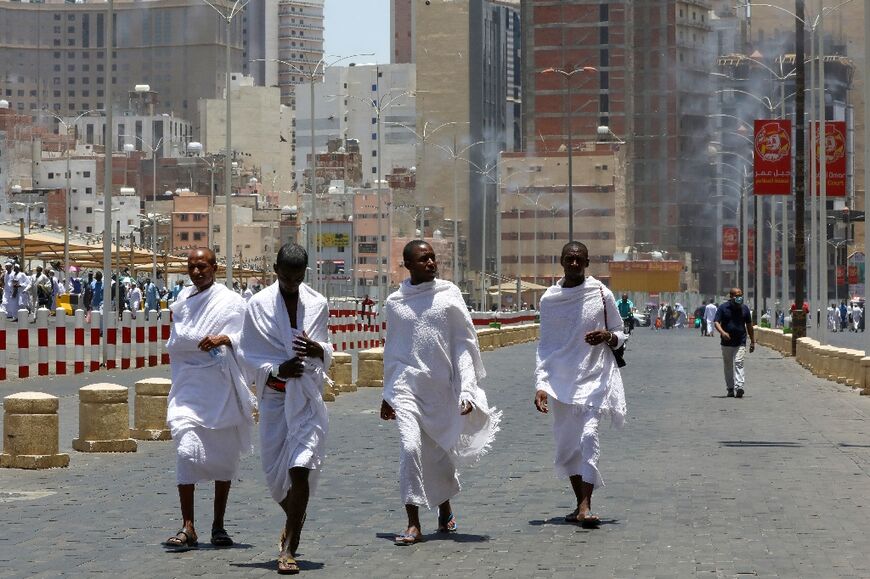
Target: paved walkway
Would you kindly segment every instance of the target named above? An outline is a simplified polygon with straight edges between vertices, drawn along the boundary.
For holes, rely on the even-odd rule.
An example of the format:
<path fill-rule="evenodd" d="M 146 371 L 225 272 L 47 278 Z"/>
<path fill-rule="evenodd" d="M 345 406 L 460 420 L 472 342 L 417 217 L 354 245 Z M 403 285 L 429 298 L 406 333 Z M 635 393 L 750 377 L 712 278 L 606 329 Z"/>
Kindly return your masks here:
<path fill-rule="evenodd" d="M 465 490 L 454 502 L 461 533 L 405 548 L 394 547 L 389 538 L 405 524 L 398 493 L 396 426 L 378 420 L 379 390 L 367 390 L 343 395 L 331 405 L 330 453 L 317 495 L 312 499 L 301 551 L 303 574 L 315 577 L 423 577 L 438 576 L 517 577 L 870 577 L 870 556 L 866 547 L 870 498 L 870 401 L 843 387 L 814 378 L 790 361 L 762 347 L 749 357 L 747 396 L 741 400 L 725 398 L 717 340 L 697 337 L 696 332 L 636 330 L 624 372 L 630 415 L 624 431 L 603 428 L 601 469 L 608 485 L 595 493 L 595 509 L 606 521 L 599 530 L 587 531 L 560 521 L 574 504 L 566 483 L 553 478 L 550 420 L 532 410 L 533 343 L 485 353 L 489 399 L 505 411 L 504 426 L 493 452 L 463 475 Z M 159 543 L 179 527 L 172 443 L 143 443 L 134 455 L 75 454 L 69 449 L 77 428 L 76 389 L 86 377 L 41 383 L 36 380 L 0 385 L 0 393 L 41 388 L 61 394 L 61 446 L 73 454 L 69 469 L 31 472 L 0 469 L 0 577 L 108 576 L 153 577 L 216 575 L 239 577 L 273 576 L 281 516 L 264 487 L 257 456 L 246 457 L 232 493 L 227 528 L 241 545 L 227 551 L 205 548 L 181 554 L 166 554 Z M 201 538 L 208 539 L 211 488 L 203 487 L 197 501 Z M 131 385 L 142 372 L 100 374 Z M 426 533 L 435 530 L 435 514 L 423 517 Z M 166 376 L 167 368 L 149 372 Z"/>

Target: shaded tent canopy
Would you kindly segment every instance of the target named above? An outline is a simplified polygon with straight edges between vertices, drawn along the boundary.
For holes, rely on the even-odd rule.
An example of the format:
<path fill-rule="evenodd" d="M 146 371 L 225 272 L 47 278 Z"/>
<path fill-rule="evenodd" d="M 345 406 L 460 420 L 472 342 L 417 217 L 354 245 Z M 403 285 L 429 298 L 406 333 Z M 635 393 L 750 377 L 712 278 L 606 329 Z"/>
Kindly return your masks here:
<path fill-rule="evenodd" d="M 509 281 L 497 285 L 493 285 L 488 288 L 488 292 L 495 295 L 500 290 L 502 294 L 516 294 L 517 288 L 516 281 Z M 520 293 L 531 292 L 540 292 L 545 291 L 549 288 L 531 282 L 521 281 L 520 284 Z"/>
<path fill-rule="evenodd" d="M 24 260 L 36 260 L 44 263 L 64 261 L 64 246 L 63 239 L 49 233 L 32 233 L 22 236 L 18 233 L 0 229 L 0 253 L 7 256 L 21 256 L 23 247 Z M 85 269 L 100 270 L 103 265 L 103 248 L 102 243 L 69 242 L 69 263 L 80 270 Z M 112 243 L 112 262 L 114 267 L 119 251 L 121 262 L 124 267 L 130 267 L 138 271 L 150 271 L 153 263 L 153 252 L 144 249 L 126 246 Z M 187 255 L 168 255 L 158 254 L 158 269 L 177 274 L 187 274 Z M 261 278 L 262 272 L 249 268 L 234 266 L 234 276 L 244 279 L 256 276 Z M 225 271 L 225 267 L 218 264 L 218 272 Z"/>

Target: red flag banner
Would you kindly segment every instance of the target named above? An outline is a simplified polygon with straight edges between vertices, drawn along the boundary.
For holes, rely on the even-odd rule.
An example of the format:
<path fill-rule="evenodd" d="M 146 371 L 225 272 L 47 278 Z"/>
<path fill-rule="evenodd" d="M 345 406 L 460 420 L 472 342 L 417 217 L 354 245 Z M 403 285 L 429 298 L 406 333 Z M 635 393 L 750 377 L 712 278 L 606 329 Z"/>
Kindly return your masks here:
<path fill-rule="evenodd" d="M 739 258 L 739 229 L 736 227 L 724 226 L 722 229 L 722 261 L 726 262 L 737 261 Z"/>
<path fill-rule="evenodd" d="M 750 268 L 755 268 L 755 228 L 749 228 L 747 234 L 748 232 L 748 257 Z"/>
<path fill-rule="evenodd" d="M 848 265 L 848 284 L 858 284 L 859 282 L 858 266 L 852 265 Z"/>
<path fill-rule="evenodd" d="M 826 184 L 826 196 L 831 197 L 845 197 L 846 193 L 847 152 L 846 141 L 846 125 L 844 121 L 826 121 L 825 131 L 826 171 L 827 175 Z M 821 170 L 819 153 L 821 146 L 818 137 L 820 133 L 820 123 L 816 122 L 814 128 L 816 139 L 816 187 L 817 195 L 821 195 L 819 174 Z"/>
<path fill-rule="evenodd" d="M 791 122 L 787 120 L 763 120 L 755 120 L 754 157 L 754 194 L 759 195 L 791 195 L 791 163 L 792 153 L 791 130 Z"/>
<path fill-rule="evenodd" d="M 844 285 L 846 278 L 846 267 L 837 265 L 836 268 L 836 285 Z"/>

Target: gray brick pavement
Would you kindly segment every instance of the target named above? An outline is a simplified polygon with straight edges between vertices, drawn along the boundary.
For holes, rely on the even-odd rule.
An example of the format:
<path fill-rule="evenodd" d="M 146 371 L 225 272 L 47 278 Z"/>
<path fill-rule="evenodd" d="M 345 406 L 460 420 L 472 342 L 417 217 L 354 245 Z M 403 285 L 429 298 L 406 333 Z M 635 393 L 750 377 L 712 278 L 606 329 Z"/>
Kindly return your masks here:
<path fill-rule="evenodd" d="M 408 548 L 395 548 L 389 540 L 404 525 L 404 511 L 398 497 L 395 426 L 377 420 L 378 390 L 360 390 L 331 403 L 330 453 L 317 495 L 312 500 L 302 548 L 303 574 L 324 577 L 432 577 L 452 575 L 547 577 L 745 577 L 870 577 L 870 558 L 864 545 L 870 499 L 870 402 L 844 387 L 814 378 L 792 362 L 762 347 L 749 357 L 747 395 L 743 400 L 725 399 L 717 340 L 698 338 L 694 332 L 638 332 L 632 340 L 625 376 L 630 415 L 624 431 L 603 428 L 601 469 L 608 485 L 595 494 L 595 508 L 606 521 L 598 531 L 588 531 L 562 523 L 559 518 L 574 507 L 566 483 L 553 478 L 550 419 L 536 414 L 530 405 L 534 345 L 523 345 L 484 354 L 490 400 L 505 411 L 504 427 L 492 453 L 463 476 L 464 491 L 454 502 L 461 533 L 444 539 L 430 533 L 428 542 Z M 0 518 L 0 578 L 42 575 L 164 577 L 214 575 L 246 577 L 273 576 L 281 516 L 265 490 L 256 455 L 245 458 L 231 496 L 227 528 L 242 545 L 230 550 L 201 549 L 181 554 L 166 554 L 159 544 L 178 527 L 172 443 L 141 443 L 136 454 L 86 455 L 69 450 L 76 431 L 78 377 L 44 384 L 61 396 L 61 446 L 72 453 L 70 469 L 47 471 L 0 471 L 0 493 L 25 490 L 55 493 L 43 498 L 2 502 Z M 201 538 L 208 540 L 211 489 L 203 486 L 197 500 Z M 143 375 L 167 375 L 167 368 L 99 374 L 129 385 Z M 435 530 L 435 513 L 424 516 L 425 532 Z M 44 383 L 31 378 L 26 388 L 39 390 Z M 5 384 L 0 392 L 15 391 L 16 384 Z"/>

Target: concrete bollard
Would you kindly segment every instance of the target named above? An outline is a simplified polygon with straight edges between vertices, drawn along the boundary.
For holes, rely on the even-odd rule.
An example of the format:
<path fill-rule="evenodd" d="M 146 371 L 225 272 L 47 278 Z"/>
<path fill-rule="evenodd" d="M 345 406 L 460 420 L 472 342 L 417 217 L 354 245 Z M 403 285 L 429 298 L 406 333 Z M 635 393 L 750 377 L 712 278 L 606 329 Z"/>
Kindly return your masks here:
<path fill-rule="evenodd" d="M 352 355 L 347 353 L 339 352 L 333 353 L 333 361 L 329 371 L 330 377 L 334 382 L 338 392 L 351 392 L 356 391 L 357 387 L 353 384 L 352 375 Z"/>
<path fill-rule="evenodd" d="M 847 384 L 855 388 L 864 389 L 864 382 L 862 365 L 861 361 L 864 356 L 864 352 L 860 350 L 848 349 L 846 355 L 848 359 L 848 365 Z"/>
<path fill-rule="evenodd" d="M 79 438 L 73 440 L 72 447 L 79 452 L 136 452 L 138 443 L 130 437 L 128 399 L 128 388 L 119 385 L 106 383 L 100 383 L 79 388 Z"/>
<path fill-rule="evenodd" d="M 494 349 L 493 344 L 493 340 L 492 335 L 495 330 L 488 328 L 484 328 L 486 329 L 477 330 L 477 334 L 479 347 L 481 351 L 491 351 Z"/>
<path fill-rule="evenodd" d="M 134 426 L 130 431 L 130 437 L 139 440 L 162 441 L 171 440 L 171 433 L 166 424 L 168 397 L 171 386 L 171 380 L 164 378 L 146 378 L 135 383 Z"/>
<path fill-rule="evenodd" d="M 861 367 L 861 371 L 863 383 L 862 389 L 860 392 L 861 395 L 870 395 L 870 357 L 862 357 L 860 363 Z"/>
<path fill-rule="evenodd" d="M 54 396 L 39 392 L 21 392 L 4 397 L 3 452 L 0 456 L 0 468 L 36 469 L 60 468 L 69 466 L 69 454 L 59 453 L 59 419 L 58 415 L 59 399 Z"/>
<path fill-rule="evenodd" d="M 359 352 L 358 365 L 358 376 L 357 387 L 374 387 L 379 388 L 383 386 L 383 377 L 384 373 L 383 358 L 383 348 L 374 348 Z"/>

